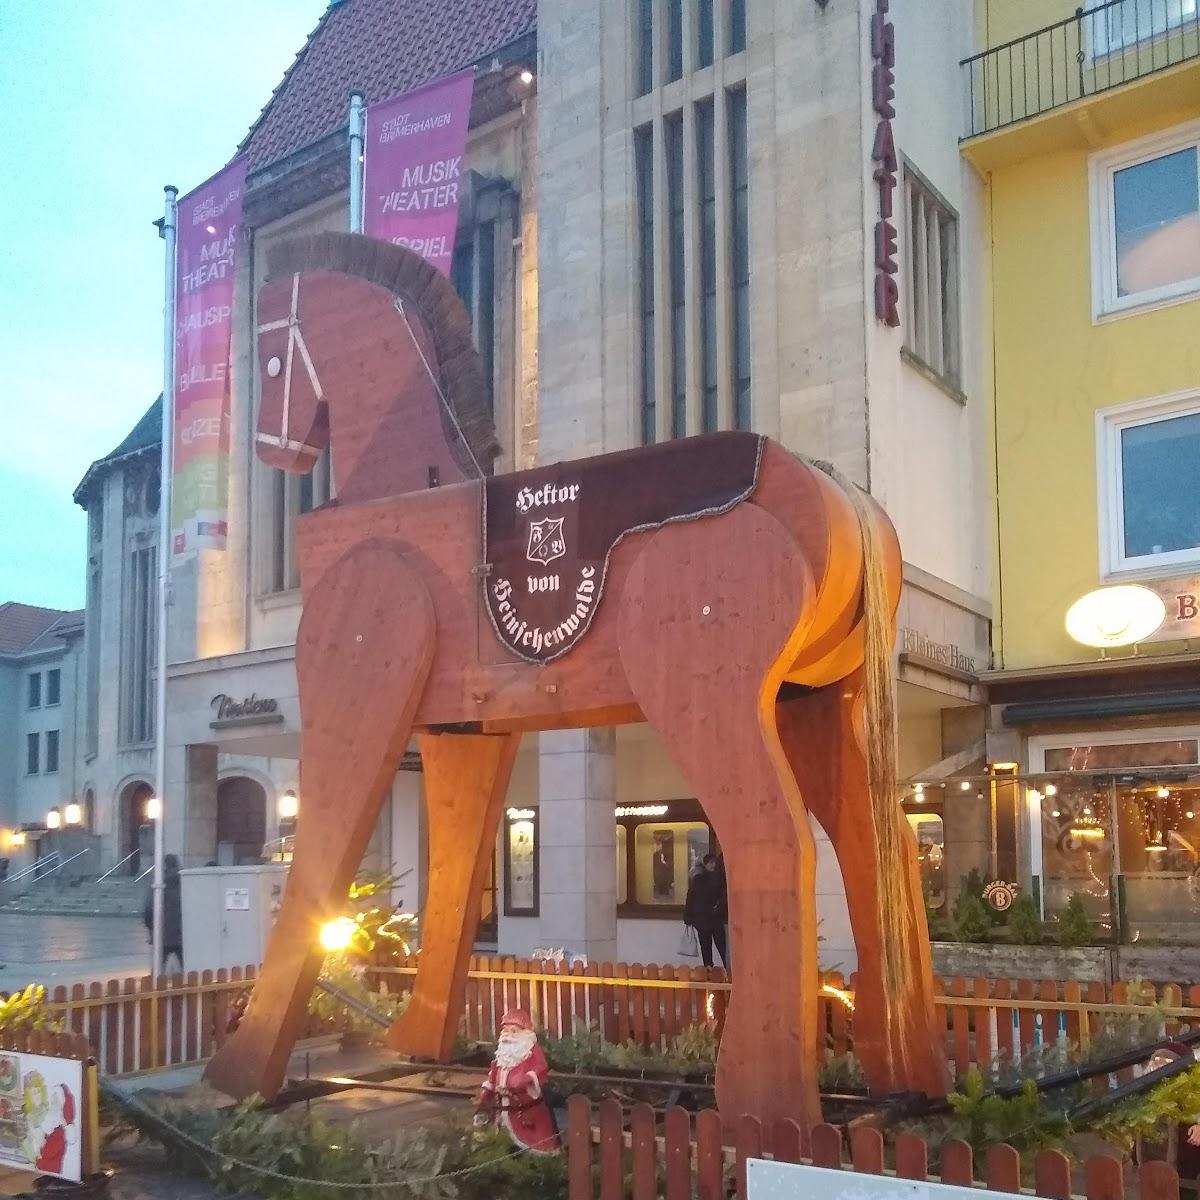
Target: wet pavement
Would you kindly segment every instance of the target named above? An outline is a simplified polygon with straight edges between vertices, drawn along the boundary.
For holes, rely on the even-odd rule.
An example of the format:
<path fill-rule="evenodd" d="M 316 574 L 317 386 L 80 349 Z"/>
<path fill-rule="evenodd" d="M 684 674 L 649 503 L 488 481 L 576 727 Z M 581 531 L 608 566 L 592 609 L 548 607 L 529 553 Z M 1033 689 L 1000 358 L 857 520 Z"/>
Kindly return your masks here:
<path fill-rule="evenodd" d="M 34 982 L 55 986 L 140 976 L 148 972 L 150 954 L 145 927 L 138 917 L 125 917 L 0 913 L 0 991 L 11 992 Z"/>

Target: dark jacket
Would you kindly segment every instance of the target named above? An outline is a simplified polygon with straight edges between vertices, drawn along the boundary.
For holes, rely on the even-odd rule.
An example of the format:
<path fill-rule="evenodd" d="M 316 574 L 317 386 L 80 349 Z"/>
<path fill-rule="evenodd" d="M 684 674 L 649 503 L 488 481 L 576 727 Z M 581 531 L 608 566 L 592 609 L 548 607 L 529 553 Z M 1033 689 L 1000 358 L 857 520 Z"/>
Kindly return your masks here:
<path fill-rule="evenodd" d="M 714 930 L 726 925 L 728 913 L 726 886 L 724 872 L 719 867 L 713 871 L 702 868 L 690 877 L 684 908 L 684 922 L 697 930 Z"/>
<path fill-rule="evenodd" d="M 167 855 L 164 861 L 163 884 L 163 927 L 162 944 L 164 948 L 182 946 L 181 883 L 177 856 Z M 143 913 L 143 921 L 148 931 L 153 932 L 153 887 L 148 891 Z"/>

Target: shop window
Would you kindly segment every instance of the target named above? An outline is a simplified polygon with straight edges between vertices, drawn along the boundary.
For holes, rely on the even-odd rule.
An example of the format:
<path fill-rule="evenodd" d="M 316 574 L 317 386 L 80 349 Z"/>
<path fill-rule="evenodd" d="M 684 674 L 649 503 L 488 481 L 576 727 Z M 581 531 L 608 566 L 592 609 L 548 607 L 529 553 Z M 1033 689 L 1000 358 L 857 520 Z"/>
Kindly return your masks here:
<path fill-rule="evenodd" d="M 40 770 L 40 734 L 35 732 L 27 734 L 27 756 L 26 775 L 37 775 Z"/>
<path fill-rule="evenodd" d="M 918 847 L 918 860 L 923 890 L 929 909 L 940 909 L 946 905 L 945 839 L 943 818 L 938 814 L 923 812 L 907 812 L 906 816 L 916 838 Z"/>
<path fill-rule="evenodd" d="M 689 877 L 704 855 L 717 848 L 713 832 L 696 801 L 676 801 L 664 804 L 635 806 L 617 809 L 617 892 L 618 910 L 621 915 L 681 915 L 686 898 Z"/>
<path fill-rule="evenodd" d="M 910 163 L 905 162 L 903 177 L 903 215 L 907 232 L 905 252 L 902 256 L 904 299 L 904 345 L 907 352 L 953 388 L 959 387 L 960 372 L 958 215 Z"/>
<path fill-rule="evenodd" d="M 1113 935 L 1115 924 L 1112 891 L 1114 860 L 1111 786 L 1108 777 L 1085 775 L 1078 779 L 1060 777 L 1056 783 L 1044 784 L 1032 799 L 1040 804 L 1042 833 L 1042 896 L 1045 915 L 1051 919 L 1064 909 L 1073 896 L 1078 896 L 1099 932 L 1106 937 Z"/>
<path fill-rule="evenodd" d="M 1200 750 L 1200 740 L 1193 738 L 1182 738 L 1134 742 L 1119 742 L 1107 744 L 1086 744 L 1044 749 L 1043 765 L 1046 772 L 1089 771 L 1144 767 L 1159 767 L 1191 764 L 1198 761 L 1197 755 Z"/>
<path fill-rule="evenodd" d="M 41 707 L 42 700 L 41 673 L 36 672 L 29 675 L 27 685 L 28 709 L 36 709 Z"/>
<path fill-rule="evenodd" d="M 51 707 L 61 704 L 61 670 L 56 668 L 48 671 L 46 677 L 47 687 L 46 704 Z"/>
<path fill-rule="evenodd" d="M 1200 126 L 1193 122 L 1184 129 L 1146 139 L 1094 157 L 1090 165 L 1093 227 L 1093 299 L 1096 317 L 1200 293 Z"/>
<path fill-rule="evenodd" d="M 1109 410 L 1098 415 L 1098 450 L 1101 490 L 1102 564 L 1105 574 L 1157 568 L 1172 569 L 1200 561 L 1200 392 Z"/>
<path fill-rule="evenodd" d="M 537 810 L 532 808 L 508 808 L 506 816 L 503 848 L 504 854 L 504 910 L 506 916 L 537 916 L 539 911 L 539 884 L 537 822 Z"/>

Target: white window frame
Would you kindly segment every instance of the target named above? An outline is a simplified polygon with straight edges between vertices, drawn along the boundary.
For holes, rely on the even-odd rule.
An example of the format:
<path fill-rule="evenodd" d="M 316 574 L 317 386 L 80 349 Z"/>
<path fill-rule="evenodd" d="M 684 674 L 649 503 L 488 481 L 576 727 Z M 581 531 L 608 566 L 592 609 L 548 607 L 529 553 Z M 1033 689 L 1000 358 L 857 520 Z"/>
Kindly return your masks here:
<path fill-rule="evenodd" d="M 906 156 L 902 161 L 898 192 L 903 244 L 901 248 L 902 324 L 904 349 L 928 371 L 956 391 L 962 389 L 961 244 L 961 214 Z M 951 268 L 945 279 L 946 295 L 942 296 L 942 233 L 939 209 L 949 231 Z M 924 268 L 925 284 L 918 303 L 915 273 L 919 265 Z M 923 263 L 917 263 L 912 249 L 914 233 L 922 251 Z M 923 323 L 925 345 L 918 345 L 917 317 Z M 930 273 L 936 255 L 937 288 L 933 288 Z M 922 201 L 914 216 L 914 194 Z"/>
<path fill-rule="evenodd" d="M 1092 60 L 1100 60 L 1134 50 L 1148 43 L 1176 35 L 1194 20 L 1194 14 L 1182 12 L 1182 4 L 1189 0 L 1124 0 L 1124 3 L 1097 12 L 1093 11 L 1089 17 Z M 1148 4 L 1150 10 L 1149 27 L 1139 36 L 1126 39 L 1123 32 L 1116 38 L 1110 36 L 1112 25 L 1110 18 L 1117 13 L 1133 12 L 1138 3 Z M 1163 28 L 1156 28 L 1153 18 L 1155 2 L 1162 3 L 1164 10 Z"/>
<path fill-rule="evenodd" d="M 1200 173 L 1200 120 L 1194 120 L 1162 132 L 1094 154 L 1089 159 L 1093 317 L 1094 321 L 1175 303 L 1200 295 L 1200 275 L 1157 288 L 1124 296 L 1117 295 L 1117 275 L 1113 181 L 1116 172 L 1192 147 L 1197 151 L 1197 168 Z"/>
<path fill-rule="evenodd" d="M 1100 539 L 1100 571 L 1102 579 L 1145 577 L 1171 573 L 1200 563 L 1200 547 L 1127 558 L 1124 553 L 1123 502 L 1120 435 L 1125 428 L 1200 413 L 1200 389 L 1194 389 L 1106 408 L 1096 413 L 1096 446 L 1098 514 Z"/>

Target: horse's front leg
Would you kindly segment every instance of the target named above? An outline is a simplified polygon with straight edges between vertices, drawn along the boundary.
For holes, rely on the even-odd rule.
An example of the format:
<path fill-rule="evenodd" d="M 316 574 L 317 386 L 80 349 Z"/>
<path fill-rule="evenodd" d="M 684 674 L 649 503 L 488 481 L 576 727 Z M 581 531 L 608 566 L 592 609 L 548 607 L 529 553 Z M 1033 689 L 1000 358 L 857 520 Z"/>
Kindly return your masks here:
<path fill-rule="evenodd" d="M 274 1096 L 283 1082 L 292 1048 L 301 1029 L 324 956 L 318 940 L 322 923 L 344 910 L 349 890 L 406 747 L 433 655 L 435 624 L 432 604 L 422 579 L 394 544 L 370 541 L 354 548 L 333 566 L 308 595 L 297 638 L 296 661 L 302 723 L 301 804 L 292 863 L 282 904 L 246 1014 L 237 1030 L 210 1062 L 205 1076 L 212 1085 L 231 1096 Z"/>
<path fill-rule="evenodd" d="M 414 1056 L 446 1061 L 452 1052 L 462 1010 L 463 996 L 479 911 L 479 901 L 496 844 L 496 833 L 521 735 L 422 734 L 420 738 L 428 835 L 428 883 L 420 920 L 421 949 L 411 1003 L 388 1033 L 388 1046 Z"/>

